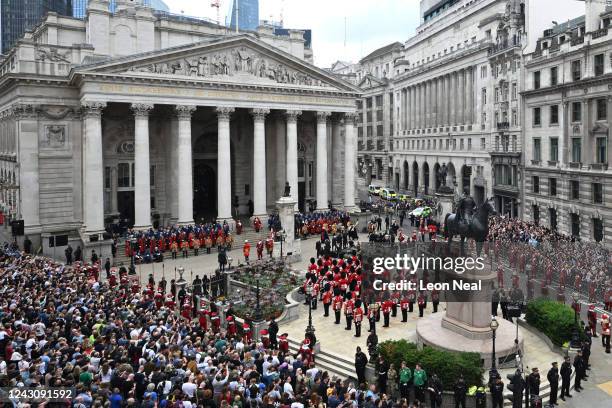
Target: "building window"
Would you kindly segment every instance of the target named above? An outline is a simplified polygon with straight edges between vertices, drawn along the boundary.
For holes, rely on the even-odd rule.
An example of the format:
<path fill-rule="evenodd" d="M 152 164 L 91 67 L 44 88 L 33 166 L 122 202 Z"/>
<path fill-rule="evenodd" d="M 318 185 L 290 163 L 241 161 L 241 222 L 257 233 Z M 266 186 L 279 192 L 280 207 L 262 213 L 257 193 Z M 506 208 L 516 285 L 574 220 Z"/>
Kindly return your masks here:
<path fill-rule="evenodd" d="M 606 99 L 601 98 L 603 99 L 599 99 L 596 101 L 597 107 L 597 120 L 606 120 L 607 118 L 607 103 Z"/>
<path fill-rule="evenodd" d="M 533 176 L 532 181 L 533 187 L 533 191 L 534 193 L 538 193 L 540 192 L 539 177 L 540 176 Z"/>
<path fill-rule="evenodd" d="M 372 99 L 373 98 L 370 97 L 366 98 L 366 107 L 367 109 L 371 109 L 372 107 Z"/>
<path fill-rule="evenodd" d="M 486 78 L 487 76 L 487 66 L 485 65 L 481 67 L 481 78 Z"/>
<path fill-rule="evenodd" d="M 518 117 L 516 109 L 512 109 L 512 126 L 517 126 L 518 124 Z"/>
<path fill-rule="evenodd" d="M 592 195 L 593 203 L 596 204 L 603 204 L 603 185 L 600 183 L 592 183 Z"/>
<path fill-rule="evenodd" d="M 485 150 L 486 148 L 486 138 L 481 138 L 481 150 Z"/>
<path fill-rule="evenodd" d="M 580 163 L 582 159 L 581 158 L 581 138 L 572 138 L 572 157 L 571 161 L 575 163 Z"/>
<path fill-rule="evenodd" d="M 556 231 L 557 229 L 557 213 L 556 209 L 552 208 L 549 208 L 549 212 L 550 228 L 551 230 Z"/>
<path fill-rule="evenodd" d="M 534 89 L 540 89 L 540 84 L 541 72 L 539 71 L 537 71 L 533 73 L 533 85 Z"/>
<path fill-rule="evenodd" d="M 155 165 L 151 165 L 150 168 L 150 186 L 153 187 L 155 186 L 155 179 L 156 167 Z"/>
<path fill-rule="evenodd" d="M 483 88 L 482 91 L 482 105 L 486 105 L 487 103 L 487 92 L 486 88 Z"/>
<path fill-rule="evenodd" d="M 467 147 L 467 149 L 470 150 L 472 149 L 472 139 L 470 138 L 466 140 L 468 140 Z M 434 147 L 435 149 L 435 146 Z"/>
<path fill-rule="evenodd" d="M 550 124 L 553 125 L 557 125 L 558 123 L 558 110 L 559 106 L 557 105 L 553 105 L 551 106 L 550 107 Z"/>
<path fill-rule="evenodd" d="M 571 216 L 571 235 L 575 237 L 579 237 L 580 235 L 580 217 L 578 214 L 572 213 Z"/>
<path fill-rule="evenodd" d="M 533 108 L 533 126 L 540 126 L 541 124 L 541 108 L 537 107 L 538 108 Z"/>
<path fill-rule="evenodd" d="M 539 207 L 537 205 L 533 205 L 532 208 L 533 217 L 533 221 L 535 225 L 539 225 L 540 217 L 539 211 Z"/>
<path fill-rule="evenodd" d="M 579 181 L 577 180 L 570 180 L 570 200 L 578 200 L 580 199 L 579 188 Z"/>
<path fill-rule="evenodd" d="M 599 54 L 594 56 L 594 72 L 595 76 L 600 76 L 604 74 L 604 54 Z"/>
<path fill-rule="evenodd" d="M 552 67 L 550 70 L 550 82 L 551 86 L 556 86 L 558 83 L 558 68 L 556 67 Z"/>
<path fill-rule="evenodd" d="M 573 102 L 572 105 L 572 122 L 581 122 L 582 104 L 581 102 Z"/>
<path fill-rule="evenodd" d="M 514 83 L 512 85 L 512 100 L 517 100 L 517 85 L 518 84 Z"/>
<path fill-rule="evenodd" d="M 499 96 L 500 94 L 498 86 L 497 88 L 496 86 L 494 96 L 494 100 L 496 103 L 499 102 Z"/>
<path fill-rule="evenodd" d="M 580 60 L 576 60 L 571 63 L 571 67 L 572 77 L 573 81 L 579 81 L 581 78 L 581 62 Z"/>
<path fill-rule="evenodd" d="M 557 194 L 557 185 L 556 178 L 549 178 L 549 195 L 552 196 L 556 196 Z"/>
<path fill-rule="evenodd" d="M 104 172 L 104 185 L 105 189 L 110 189 L 111 187 L 111 167 L 105 167 Z"/>
<path fill-rule="evenodd" d="M 558 139 L 559 138 L 555 137 L 554 138 L 550 138 L 550 161 L 555 162 L 559 161 L 558 160 Z"/>
<path fill-rule="evenodd" d="M 131 187 L 130 182 L 131 178 L 130 177 L 130 164 L 128 163 L 119 163 L 117 169 L 118 187 L 122 188 L 127 187 Z"/>
<path fill-rule="evenodd" d="M 537 138 L 533 138 L 533 160 L 536 161 L 540 161 L 541 159 L 541 139 Z"/>
<path fill-rule="evenodd" d="M 607 163 L 607 138 L 605 137 L 597 137 L 596 140 L 596 163 L 603 164 Z"/>
<path fill-rule="evenodd" d="M 597 242 L 601 242 L 603 239 L 603 223 L 601 219 L 597 218 L 593 218 L 592 220 L 593 224 L 593 239 Z"/>

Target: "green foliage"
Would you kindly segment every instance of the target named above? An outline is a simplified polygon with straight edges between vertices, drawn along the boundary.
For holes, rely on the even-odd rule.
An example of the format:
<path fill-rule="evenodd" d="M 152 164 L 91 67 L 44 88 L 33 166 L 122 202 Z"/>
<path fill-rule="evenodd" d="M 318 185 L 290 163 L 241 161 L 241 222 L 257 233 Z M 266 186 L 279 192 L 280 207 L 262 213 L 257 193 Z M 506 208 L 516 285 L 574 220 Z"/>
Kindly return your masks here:
<path fill-rule="evenodd" d="M 409 368 L 414 369 L 416 363 L 420 363 L 422 367 L 426 372 L 428 377 L 435 373 L 440 379 L 445 390 L 451 390 L 460 374 L 463 375 L 468 386 L 477 385 L 482 385 L 483 370 L 479 353 L 469 353 L 465 352 L 459 353 L 438 350 L 430 347 L 426 347 L 422 350 L 418 350 L 417 345 L 403 340 L 389 340 L 379 344 L 378 349 L 379 353 L 391 364 L 399 370 L 402 361 L 406 361 Z"/>
<path fill-rule="evenodd" d="M 527 304 L 526 320 L 529 324 L 546 335 L 555 345 L 562 347 L 571 340 L 572 331 L 575 324 L 574 310 L 570 307 L 556 301 L 544 299 L 538 299 Z M 582 338 L 583 331 L 579 330 Z"/>

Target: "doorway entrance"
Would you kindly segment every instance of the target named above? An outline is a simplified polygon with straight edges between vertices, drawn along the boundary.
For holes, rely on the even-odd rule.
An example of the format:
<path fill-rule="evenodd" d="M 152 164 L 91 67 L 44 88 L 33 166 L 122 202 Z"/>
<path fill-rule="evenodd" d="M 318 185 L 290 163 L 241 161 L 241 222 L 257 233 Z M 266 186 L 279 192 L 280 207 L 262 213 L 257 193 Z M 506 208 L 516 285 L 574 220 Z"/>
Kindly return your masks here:
<path fill-rule="evenodd" d="M 196 222 L 205 221 L 210 221 L 216 217 L 217 211 L 217 205 L 216 201 L 217 195 L 217 180 L 215 171 L 212 164 L 205 160 L 195 160 L 193 170 L 193 204 L 194 218 Z"/>
<path fill-rule="evenodd" d="M 117 191 L 117 206 L 120 216 L 122 220 L 126 220 L 126 224 L 130 227 L 133 227 L 135 218 L 134 197 L 134 191 L 133 190 L 129 191 Z"/>

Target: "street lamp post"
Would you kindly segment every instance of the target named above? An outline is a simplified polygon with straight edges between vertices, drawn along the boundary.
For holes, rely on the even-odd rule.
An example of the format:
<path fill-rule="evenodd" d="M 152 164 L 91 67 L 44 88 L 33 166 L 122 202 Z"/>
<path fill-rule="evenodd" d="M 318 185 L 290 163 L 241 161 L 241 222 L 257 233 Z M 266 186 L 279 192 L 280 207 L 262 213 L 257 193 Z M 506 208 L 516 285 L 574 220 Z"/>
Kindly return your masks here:
<path fill-rule="evenodd" d="M 276 234 L 279 239 L 280 243 L 280 254 L 281 260 L 283 257 L 283 243 L 285 240 L 287 236 L 286 231 L 283 229 Z"/>
<path fill-rule="evenodd" d="M 135 253 L 137 246 L 137 241 L 135 237 L 131 237 L 129 241 L 130 241 L 131 256 L 129 272 L 130 275 L 134 275 L 136 274 L 135 261 Z"/>
<path fill-rule="evenodd" d="M 256 306 L 253 315 L 253 321 L 258 322 L 262 321 L 263 319 L 263 314 L 260 305 L 260 283 L 259 276 L 257 273 L 256 278 L 257 278 L 256 283 Z"/>
<path fill-rule="evenodd" d="M 492 332 L 492 363 L 491 368 L 489 372 L 489 385 L 497 378 L 498 374 L 496 367 L 496 331 L 499 326 L 499 322 L 497 321 L 495 316 L 493 316 L 490 325 Z"/>
<path fill-rule="evenodd" d="M 308 325 L 305 331 L 305 337 L 311 340 L 311 347 L 315 348 L 314 347 L 316 340 L 315 333 L 314 335 L 315 329 L 312 323 L 312 285 L 306 285 L 306 295 L 308 302 L 308 312 L 309 310 Z"/>
<path fill-rule="evenodd" d="M 572 330 L 572 334 L 570 343 L 570 347 L 575 348 L 580 348 L 580 336 L 578 328 L 578 316 L 580 309 L 578 294 L 575 291 L 572 295 L 573 302 L 572 307 L 574 310 L 574 325 Z"/>

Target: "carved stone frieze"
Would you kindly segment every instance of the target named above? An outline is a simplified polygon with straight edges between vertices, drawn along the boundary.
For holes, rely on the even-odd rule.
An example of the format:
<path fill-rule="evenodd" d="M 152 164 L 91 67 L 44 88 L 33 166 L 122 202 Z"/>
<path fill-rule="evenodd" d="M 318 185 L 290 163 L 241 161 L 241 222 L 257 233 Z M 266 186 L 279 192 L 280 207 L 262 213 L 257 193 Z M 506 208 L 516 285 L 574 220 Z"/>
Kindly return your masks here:
<path fill-rule="evenodd" d="M 247 75 L 278 83 L 313 86 L 327 86 L 322 81 L 272 60 L 246 47 L 232 49 L 160 62 L 131 67 L 129 71 L 146 73 L 184 76 L 204 78 L 223 77 L 231 77 L 239 75 Z"/>
<path fill-rule="evenodd" d="M 47 125 L 44 129 L 43 139 L 41 142 L 41 147 L 54 148 L 63 148 L 66 143 L 66 125 Z"/>
<path fill-rule="evenodd" d="M 43 61 L 58 62 L 62 62 L 71 63 L 71 60 L 69 59 L 70 51 L 62 52 L 55 48 L 38 48 L 36 51 L 36 60 Z"/>

